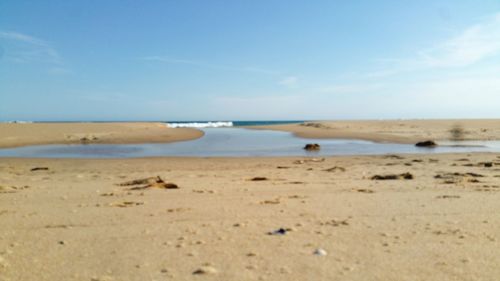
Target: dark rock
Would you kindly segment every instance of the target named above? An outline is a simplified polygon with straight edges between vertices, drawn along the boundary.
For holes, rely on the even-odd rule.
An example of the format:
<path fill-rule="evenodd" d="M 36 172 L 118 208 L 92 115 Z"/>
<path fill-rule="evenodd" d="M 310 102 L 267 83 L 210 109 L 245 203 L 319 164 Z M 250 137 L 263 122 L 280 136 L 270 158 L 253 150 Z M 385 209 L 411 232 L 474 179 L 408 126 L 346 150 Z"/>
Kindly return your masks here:
<path fill-rule="evenodd" d="M 415 146 L 420 147 L 434 147 L 438 145 L 434 142 L 435 141 L 429 140 L 427 141 L 417 142 L 415 145 Z"/>
<path fill-rule="evenodd" d="M 316 143 L 312 144 L 306 144 L 304 147 L 305 150 L 311 151 L 316 150 L 320 150 L 320 145 Z"/>

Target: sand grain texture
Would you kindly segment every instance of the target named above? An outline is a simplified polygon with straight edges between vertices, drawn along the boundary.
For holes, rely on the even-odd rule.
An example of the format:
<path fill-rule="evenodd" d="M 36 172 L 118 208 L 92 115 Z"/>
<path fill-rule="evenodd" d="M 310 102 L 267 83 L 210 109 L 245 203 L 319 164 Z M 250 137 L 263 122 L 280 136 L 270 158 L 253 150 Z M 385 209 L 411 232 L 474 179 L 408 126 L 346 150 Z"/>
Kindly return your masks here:
<path fill-rule="evenodd" d="M 317 161 L 294 157 L 274 158 L 156 158 L 111 160 L 33 159 L 1 159 L 0 165 L 0 200 L 0 280 L 332 280 L 496 280 L 500 274 L 500 254 L 498 247 L 500 236 L 500 154 L 469 154 L 332 157 Z M 165 181 L 180 185 L 179 189 L 148 188 L 137 191 L 118 184 L 158 176 Z M 410 172 L 415 178 L 379 181 L 370 179 L 373 175 L 400 174 Z M 483 175 L 476 182 L 461 180 L 471 173 Z M 279 229 L 287 230 L 281 235 L 268 235 Z M 475 164 L 482 162 L 492 162 L 491 168 Z M 29 171 L 35 167 L 47 167 L 47 170 Z M 255 177 L 266 177 L 264 181 L 250 181 Z M 338 167 L 335 172 L 326 172 L 333 167 Z M 449 176 L 454 181 L 445 183 Z"/>

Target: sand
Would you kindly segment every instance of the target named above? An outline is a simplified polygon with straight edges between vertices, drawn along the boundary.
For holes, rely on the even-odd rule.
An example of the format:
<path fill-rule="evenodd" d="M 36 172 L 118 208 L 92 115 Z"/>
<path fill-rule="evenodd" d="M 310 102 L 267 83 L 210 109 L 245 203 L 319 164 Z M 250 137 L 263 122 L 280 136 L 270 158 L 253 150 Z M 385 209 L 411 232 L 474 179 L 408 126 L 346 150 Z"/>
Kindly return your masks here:
<path fill-rule="evenodd" d="M 459 138 L 463 140 L 500 140 L 500 119 L 458 119 L 456 120 L 380 120 L 358 121 L 312 121 L 305 124 L 297 124 L 277 125 L 250 127 L 256 129 L 268 129 L 286 131 L 291 132 L 298 136 L 306 138 L 327 138 L 350 139 L 359 139 L 380 142 L 407 143 L 415 143 L 420 141 L 431 140 L 439 141 L 448 140 L 453 137 L 450 130 L 456 128 L 461 128 L 463 132 Z"/>
<path fill-rule="evenodd" d="M 0 158 L 0 281 L 49 280 L 372 280 L 496 280 L 500 274 L 500 215 L 500 152 L 499 153 L 357 156 L 314 158 L 287 157 L 275 158 L 174 158 L 110 159 L 28 159 Z M 189 129 L 169 129 L 158 123 L 125 123 L 97 124 L 80 123 L 76 124 L 0 124 L 0 147 L 39 144 L 91 142 L 105 143 L 166 142 L 200 137 L 202 132 Z M 426 139 L 449 139 L 449 128 L 459 122 L 466 132 L 465 139 L 497 140 L 499 135 L 498 120 L 428 120 L 424 121 L 362 121 L 322 122 L 313 126 L 285 125 L 272 127 L 306 137 L 344 137 L 410 143 Z"/>
<path fill-rule="evenodd" d="M 303 124 L 294 124 L 247 127 L 254 129 L 265 129 L 286 131 L 291 132 L 300 137 L 309 138 L 336 138 L 369 140 L 378 142 L 411 143 L 427 140 L 447 140 L 451 138 L 450 130 L 458 125 L 463 131 L 462 140 L 500 140 L 500 119 L 478 120 L 396 120 L 374 121 L 316 121 Z M 196 139 L 204 135 L 200 130 L 189 128 L 168 128 L 162 123 L 52 123 L 17 124 L 0 123 L 0 148 L 42 144 L 106 143 L 110 144 L 171 142 Z"/>
<path fill-rule="evenodd" d="M 169 128 L 161 123 L 34 123 L 22 124 L 0 123 L 0 147 L 12 147 L 41 144 L 63 144 L 86 143 L 104 143 L 108 144 L 125 143 L 146 143 L 171 142 L 195 139 L 203 136 L 203 132 L 195 129 L 185 128 Z"/>
<path fill-rule="evenodd" d="M 500 153 L 472 154 L 402 155 L 313 158 L 158 158 L 113 160 L 71 159 L 0 159 L 0 280 L 297 280 L 496 280 L 500 274 L 500 254 L 499 250 L 500 225 Z M 179 189 L 164 189 L 156 185 L 135 190 L 133 185 L 118 185 L 134 180 L 158 176 L 166 183 L 175 183 Z M 372 176 L 410 173 L 414 179 L 372 180 Z"/>

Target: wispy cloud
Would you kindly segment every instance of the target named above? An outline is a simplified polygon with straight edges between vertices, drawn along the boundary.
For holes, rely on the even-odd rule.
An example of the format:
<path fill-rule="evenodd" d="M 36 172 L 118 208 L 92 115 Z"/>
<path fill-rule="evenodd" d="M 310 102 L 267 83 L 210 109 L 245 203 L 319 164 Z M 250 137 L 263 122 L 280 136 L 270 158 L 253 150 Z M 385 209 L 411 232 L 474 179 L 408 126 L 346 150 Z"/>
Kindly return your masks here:
<path fill-rule="evenodd" d="M 0 42 L 4 48 L 4 55 L 5 59 L 11 61 L 19 63 L 39 62 L 60 65 L 64 63 L 59 53 L 46 41 L 32 36 L 17 32 L 9 31 L 0 31 Z"/>
<path fill-rule="evenodd" d="M 295 76 L 288 76 L 279 81 L 278 84 L 291 88 L 296 87 L 298 82 L 298 78 Z"/>
<path fill-rule="evenodd" d="M 271 70 L 255 67 L 245 67 L 216 64 L 200 61 L 181 59 L 173 58 L 165 56 L 147 56 L 145 57 L 141 57 L 140 60 L 153 62 L 157 62 L 171 64 L 181 64 L 218 70 L 230 71 L 247 72 L 263 74 L 268 75 L 277 75 L 281 73 L 275 70 Z"/>
<path fill-rule="evenodd" d="M 464 29 L 455 36 L 441 42 L 429 48 L 418 51 L 413 57 L 407 58 L 399 58 L 381 59 L 377 61 L 385 66 L 383 68 L 369 73 L 365 76 L 374 78 L 393 75 L 404 72 L 430 69 L 453 68 L 457 68 L 470 66 L 500 54 L 500 12 L 494 15 L 486 18 L 481 22 Z"/>
<path fill-rule="evenodd" d="M 500 53 L 500 12 L 486 21 L 472 26 L 466 29 L 460 34 L 429 50 L 425 50 L 419 53 L 419 61 L 426 66 L 433 67 L 457 67 L 470 65 Z"/>

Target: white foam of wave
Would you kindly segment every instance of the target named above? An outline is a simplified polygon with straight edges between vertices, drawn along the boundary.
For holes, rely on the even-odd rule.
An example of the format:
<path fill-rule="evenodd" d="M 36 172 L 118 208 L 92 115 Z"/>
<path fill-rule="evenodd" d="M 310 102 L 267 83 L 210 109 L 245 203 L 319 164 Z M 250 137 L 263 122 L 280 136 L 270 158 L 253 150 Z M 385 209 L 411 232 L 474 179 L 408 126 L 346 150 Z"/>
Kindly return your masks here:
<path fill-rule="evenodd" d="M 17 120 L 13 120 L 11 121 L 5 121 L 4 123 L 22 124 L 29 124 L 34 122 L 32 121 L 27 121 Z"/>
<path fill-rule="evenodd" d="M 168 127 L 173 128 L 187 128 L 185 127 L 192 128 L 208 128 L 227 127 L 231 127 L 233 126 L 233 122 L 227 121 L 229 122 L 221 121 L 217 121 L 215 122 L 201 122 L 181 123 L 166 123 Z"/>

